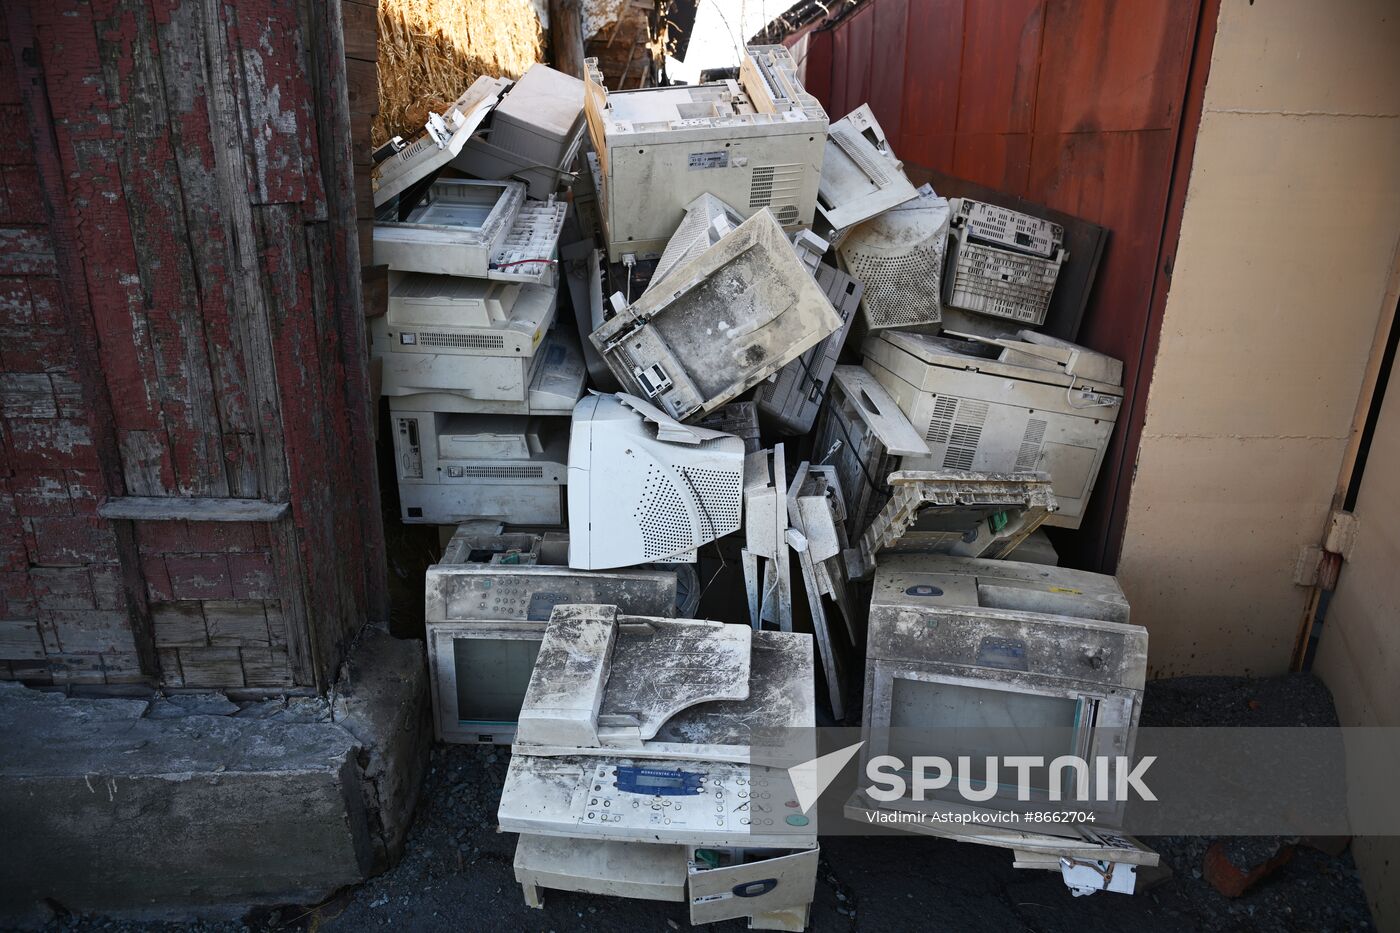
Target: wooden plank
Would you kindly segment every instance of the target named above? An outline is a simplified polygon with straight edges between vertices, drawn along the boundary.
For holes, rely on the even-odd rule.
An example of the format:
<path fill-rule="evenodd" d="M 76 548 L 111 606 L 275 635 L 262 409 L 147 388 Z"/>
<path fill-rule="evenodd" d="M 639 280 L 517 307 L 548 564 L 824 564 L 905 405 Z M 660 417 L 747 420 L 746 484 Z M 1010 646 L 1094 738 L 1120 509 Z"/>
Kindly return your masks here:
<path fill-rule="evenodd" d="M 245 685 L 240 649 L 236 647 L 208 647 L 204 648 L 179 648 L 181 670 L 185 686 L 225 687 L 241 687 Z"/>
<path fill-rule="evenodd" d="M 172 521 L 177 520 L 227 522 L 276 522 L 290 513 L 290 503 L 237 498 L 195 497 L 128 497 L 110 497 L 98 507 L 98 515 L 113 520 L 136 521 Z"/>
<path fill-rule="evenodd" d="M 260 284 L 260 259 L 252 213 L 247 194 L 250 188 L 247 165 L 240 151 L 223 144 L 212 148 L 210 154 L 218 203 L 223 206 L 221 240 L 231 245 L 228 267 L 231 334 L 241 345 L 250 405 L 259 415 L 259 469 L 262 497 L 270 501 L 287 501 L 288 491 L 276 370 L 272 357 L 267 299 Z M 210 79 L 203 106 L 207 109 L 208 133 L 212 139 L 231 140 L 240 138 L 239 110 L 225 28 L 218 0 L 199 0 L 197 11 L 193 4 L 183 4 L 171 18 L 172 39 L 182 47 L 203 45 L 202 59 L 188 64 L 203 67 Z"/>
<path fill-rule="evenodd" d="M 369 171 L 356 171 L 354 179 L 355 211 L 357 218 L 367 218 L 372 219 L 374 215 L 373 190 L 371 175 Z M 362 257 L 362 263 L 366 257 Z"/>
<path fill-rule="evenodd" d="M 0 656 L 8 660 L 42 660 L 45 656 L 44 646 L 38 631 L 38 622 L 29 618 L 25 620 L 0 620 Z"/>
<path fill-rule="evenodd" d="M 201 602 L 197 600 L 183 600 L 153 604 L 151 609 L 155 643 L 158 648 L 203 647 L 208 645 L 208 636 Z M 163 660 L 166 655 L 161 651 Z"/>
<path fill-rule="evenodd" d="M 121 179 L 121 144 L 110 113 L 119 102 L 101 77 L 101 61 L 90 6 L 56 2 L 32 7 L 37 47 L 63 50 L 42 73 L 45 111 L 52 107 L 52 123 L 30 111 L 34 133 L 51 132 L 42 142 L 56 144 L 62 182 L 59 202 L 74 216 L 68 233 L 80 259 L 61 277 L 82 283 L 97 335 L 101 380 L 110 396 L 117 429 L 165 434 L 160 408 L 161 390 L 155 374 L 154 354 L 143 316 L 144 296 Z M 177 482 L 168 447 L 163 444 L 147 476 L 159 483 L 160 491 L 169 493 Z M 37 72 L 38 61 L 20 71 Z M 56 247 L 63 232 L 54 228 Z M 41 178 L 48 173 L 41 158 Z"/>
<path fill-rule="evenodd" d="M 211 645 L 260 647 L 267 648 L 271 647 L 271 638 L 262 600 L 205 600 L 203 606 Z"/>
<path fill-rule="evenodd" d="M 231 61 L 242 81 L 237 85 L 242 145 L 249 164 L 252 202 L 256 204 L 297 203 L 320 200 L 313 153 L 317 142 L 310 88 L 306 79 L 306 56 L 294 0 L 244 0 L 224 8 Z"/>
<path fill-rule="evenodd" d="M 244 647 L 240 651 L 246 682 L 249 687 L 284 687 L 293 685 L 293 679 L 290 671 L 288 655 L 285 649 Z"/>
<path fill-rule="evenodd" d="M 354 60 L 345 62 L 345 68 L 348 79 L 347 87 L 350 112 L 372 115 L 379 114 L 378 71 L 376 63 Z"/>
<path fill-rule="evenodd" d="M 350 116 L 350 133 L 353 163 L 358 174 L 363 169 L 367 174 L 372 166 L 373 147 L 372 142 L 372 128 L 374 116 L 370 114 L 352 112 Z M 368 254 L 362 253 L 362 257 L 368 262 Z"/>
<path fill-rule="evenodd" d="M 377 7 L 351 2 L 342 2 L 341 13 L 346 58 L 377 63 L 378 25 Z"/>
<path fill-rule="evenodd" d="M 327 18 L 325 7 L 312 5 L 306 29 L 312 49 L 319 126 L 337 131 L 321 133 L 319 156 L 328 199 L 326 241 L 329 257 L 326 301 L 329 312 L 329 327 L 339 354 L 329 385 L 336 393 L 338 409 L 346 414 L 341 426 L 346 443 L 345 454 L 333 462 L 342 471 L 344 495 L 362 495 L 371 503 L 380 499 L 373 419 L 378 400 L 370 394 L 366 361 L 368 344 L 360 280 L 362 258 L 354 238 L 357 229 L 353 196 L 353 165 L 349 97 L 351 64 L 344 59 L 341 33 L 334 18 Z M 349 639 L 368 621 L 388 621 L 387 560 L 380 509 L 357 509 L 352 516 L 344 508 L 336 510 L 352 533 L 334 540 L 332 549 L 320 557 L 348 576 L 351 610 L 341 622 L 345 628 L 333 654 L 321 658 L 333 678 Z M 353 548 L 364 559 L 351 563 L 338 559 L 334 550 L 341 547 Z M 378 110 L 376 71 L 375 106 Z"/>
<path fill-rule="evenodd" d="M 154 374 L 176 482 L 172 494 L 221 496 L 228 494 L 220 432 L 196 284 L 199 274 L 192 261 L 183 209 L 183 189 L 171 149 L 163 78 L 155 54 L 155 37 L 148 4 L 139 0 L 110 0 L 94 7 L 104 17 L 95 22 L 104 80 L 117 106 L 110 112 L 123 140 L 117 151 L 136 273 L 145 298 L 139 320 L 150 341 L 149 369 Z"/>
<path fill-rule="evenodd" d="M 222 437 L 229 495 L 256 498 L 260 492 L 256 466 L 259 456 L 253 407 L 263 401 L 250 383 L 257 374 L 248 367 L 249 346 L 244 330 L 237 325 L 239 283 L 233 280 L 238 267 L 230 210 L 225 205 L 218 168 L 229 147 L 222 144 L 217 158 L 214 140 L 232 141 L 220 136 L 211 105 L 211 74 L 199 4 L 179 4 L 157 28 L 172 152 L 184 198 L 184 216 L 193 263 L 197 269 L 198 315 L 203 327 Z"/>
<path fill-rule="evenodd" d="M 16 80 L 31 133 L 35 163 L 55 252 L 59 280 L 48 283 L 42 292 L 51 313 L 62 319 L 68 352 L 73 362 L 72 374 L 80 380 L 79 394 L 89 418 L 98 468 L 92 479 L 93 488 L 106 492 L 124 492 L 120 441 L 123 436 L 114 410 L 119 393 L 113 389 L 112 371 L 103 371 L 100 329 L 96 321 L 92 294 L 88 289 L 83 249 L 72 210 L 54 113 L 51 109 L 52 92 L 41 63 L 49 58 L 26 51 L 40 48 L 39 35 L 30 18 L 33 8 L 24 4 L 6 9 L 6 24 Z M 129 527 L 109 529 L 111 545 L 107 558 L 120 560 L 126 624 L 130 630 L 139 669 L 150 676 L 158 671 L 145 587 L 139 573 L 139 557 L 134 534 Z M 91 39 L 91 26 L 76 17 L 64 17 L 63 30 L 77 30 L 76 46 Z M 93 92 L 87 85 L 73 92 L 80 98 Z M 46 16 L 65 12 L 46 7 Z M 37 299 L 41 292 L 31 285 L 31 295 Z M 116 370 L 129 378 L 131 368 Z M 57 60 L 68 61 L 69 48 Z M 80 33 L 87 27 L 87 39 Z"/>

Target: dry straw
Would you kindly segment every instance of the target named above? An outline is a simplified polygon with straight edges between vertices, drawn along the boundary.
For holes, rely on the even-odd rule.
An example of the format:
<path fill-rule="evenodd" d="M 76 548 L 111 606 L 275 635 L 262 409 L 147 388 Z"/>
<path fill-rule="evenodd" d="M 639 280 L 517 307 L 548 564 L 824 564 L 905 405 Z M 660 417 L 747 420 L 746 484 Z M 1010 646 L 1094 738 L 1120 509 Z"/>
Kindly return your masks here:
<path fill-rule="evenodd" d="M 460 95 L 476 77 L 483 74 L 516 77 L 543 56 L 543 34 L 531 0 L 379 0 L 378 72 L 380 108 L 372 129 L 375 146 L 395 135 L 413 136 L 421 129 L 430 110 L 440 112 Z"/>

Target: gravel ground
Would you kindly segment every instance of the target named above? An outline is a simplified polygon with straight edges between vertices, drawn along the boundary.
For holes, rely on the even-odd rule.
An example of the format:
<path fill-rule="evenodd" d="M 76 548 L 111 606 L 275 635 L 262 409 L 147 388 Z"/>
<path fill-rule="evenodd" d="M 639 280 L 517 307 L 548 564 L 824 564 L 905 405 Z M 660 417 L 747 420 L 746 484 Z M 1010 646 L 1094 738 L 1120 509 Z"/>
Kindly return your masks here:
<path fill-rule="evenodd" d="M 1160 852 L 1173 877 L 1132 897 L 1103 894 L 1074 899 L 1054 873 L 1012 869 L 1010 852 L 909 835 L 892 838 L 833 837 L 825 840 L 811 927 L 814 931 L 954 930 L 959 931 L 1180 931 L 1349 931 L 1372 928 L 1352 859 L 1302 847 L 1293 861 L 1238 900 L 1223 898 L 1201 878 L 1201 863 L 1210 838 L 1164 837 L 1143 840 Z M 242 923 L 145 925 L 87 917 L 56 917 L 50 930 L 207 930 L 213 933 L 290 929 L 335 933 L 381 928 L 410 930 L 507 929 L 551 931 L 670 930 L 688 927 L 685 905 L 546 891 L 544 910 L 527 909 L 511 871 L 515 836 L 495 831 L 495 810 L 509 752 L 493 747 L 441 746 L 434 748 L 424 793 L 403 860 L 392 870 L 317 907 L 292 907 L 250 914 Z M 1237 678 L 1182 678 L 1150 684 L 1142 722 L 1154 725 L 1328 725 L 1336 719 L 1327 690 L 1307 675 L 1256 681 Z M 711 926 L 726 933 L 746 928 L 738 921 Z"/>

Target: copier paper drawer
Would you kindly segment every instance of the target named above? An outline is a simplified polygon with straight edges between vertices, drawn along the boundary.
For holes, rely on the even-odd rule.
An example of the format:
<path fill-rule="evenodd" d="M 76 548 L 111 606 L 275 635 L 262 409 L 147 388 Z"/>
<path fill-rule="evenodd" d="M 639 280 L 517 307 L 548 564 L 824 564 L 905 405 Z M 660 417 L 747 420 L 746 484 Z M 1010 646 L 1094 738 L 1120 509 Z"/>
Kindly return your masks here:
<path fill-rule="evenodd" d="M 700 924 L 751 916 L 789 908 L 796 908 L 803 913 L 813 898 L 820 846 L 803 850 L 783 850 L 698 848 L 692 850 L 688 865 L 688 879 L 691 924 Z M 702 853 L 720 857 L 720 864 L 713 868 Z"/>
<path fill-rule="evenodd" d="M 598 839 L 579 839 L 520 834 L 513 866 L 517 882 L 541 888 L 662 901 L 684 901 L 686 846 L 627 842 Z"/>

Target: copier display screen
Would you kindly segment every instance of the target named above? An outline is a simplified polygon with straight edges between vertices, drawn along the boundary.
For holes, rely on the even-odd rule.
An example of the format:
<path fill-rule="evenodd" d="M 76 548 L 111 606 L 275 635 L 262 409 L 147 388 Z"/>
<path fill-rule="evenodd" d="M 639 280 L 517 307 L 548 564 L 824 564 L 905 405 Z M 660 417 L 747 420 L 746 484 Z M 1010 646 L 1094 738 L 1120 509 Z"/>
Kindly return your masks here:
<path fill-rule="evenodd" d="M 616 774 L 616 786 L 620 791 L 633 793 L 666 796 L 696 795 L 703 791 L 704 774 L 684 771 L 618 766 Z"/>

